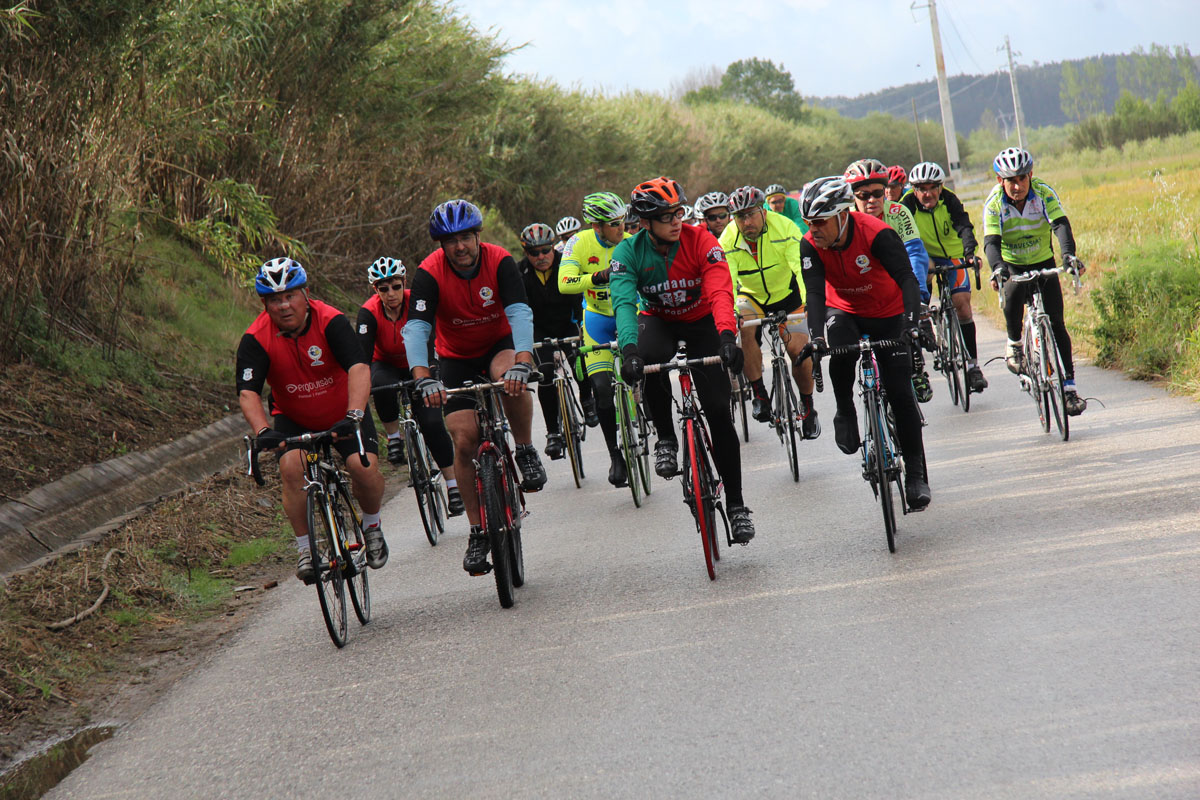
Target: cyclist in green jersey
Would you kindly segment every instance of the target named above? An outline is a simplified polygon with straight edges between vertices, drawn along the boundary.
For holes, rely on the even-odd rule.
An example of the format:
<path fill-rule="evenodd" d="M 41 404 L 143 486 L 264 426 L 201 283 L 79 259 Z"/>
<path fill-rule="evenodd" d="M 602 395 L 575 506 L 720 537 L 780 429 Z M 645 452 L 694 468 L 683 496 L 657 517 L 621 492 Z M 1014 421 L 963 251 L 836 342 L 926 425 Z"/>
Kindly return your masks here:
<path fill-rule="evenodd" d="M 960 259 L 965 263 L 978 265 L 979 260 L 975 253 L 977 245 L 971 221 L 961 202 L 953 192 L 944 188 L 946 173 L 937 163 L 923 162 L 913 167 L 908 177 L 912 189 L 902 197 L 901 202 L 911 213 L 932 262 L 939 266 L 949 265 L 953 259 Z M 952 299 L 959 319 L 968 357 L 967 383 L 971 392 L 981 393 L 989 384 L 977 362 L 977 337 L 971 304 L 971 290 L 968 269 L 962 268 L 952 274 Z"/>
<path fill-rule="evenodd" d="M 720 243 L 729 265 L 735 293 L 735 304 L 742 323 L 782 311 L 790 315 L 804 312 L 804 296 L 800 242 L 803 235 L 787 216 L 763 208 L 764 193 L 752 185 L 734 190 L 728 200 L 735 224 L 725 228 Z M 743 373 L 752 386 L 754 418 L 762 423 L 771 420 L 771 402 L 763 380 L 761 343 L 762 327 L 741 328 L 741 348 L 744 355 Z M 811 359 L 793 365 L 792 371 L 801 399 L 803 438 L 816 439 L 821 431 L 812 396 L 814 385 Z M 802 317 L 786 324 L 786 349 L 794 361 L 809 341 L 806 320 Z"/>
<path fill-rule="evenodd" d="M 922 328 L 928 325 L 928 305 L 930 294 L 927 283 L 929 257 L 910 213 L 904 205 L 885 199 L 890 170 L 878 159 L 862 159 L 851 164 L 846 168 L 843 177 L 850 186 L 854 196 L 856 208 L 859 212 L 884 220 L 902 239 L 920 288 L 922 307 Z M 920 350 L 916 349 L 913 355 L 913 388 L 919 402 L 930 402 L 933 392 Z"/>
<path fill-rule="evenodd" d="M 993 283 L 1012 274 L 1055 267 L 1051 233 L 1059 240 L 1065 267 L 1082 274 L 1085 268 L 1075 255 L 1075 244 L 1069 221 L 1054 190 L 1045 182 L 1033 176 L 1033 157 L 1022 148 L 1009 148 L 1000 152 L 994 161 L 997 183 L 984 203 L 984 250 L 993 271 Z M 1065 326 L 1063 298 L 1058 275 L 1037 278 L 1063 363 L 1064 397 L 1067 413 L 1076 417 L 1086 409 L 1086 401 L 1078 395 L 1075 381 L 1071 339 Z M 1025 300 L 1032 283 L 1005 281 L 1003 288 L 1004 308 L 1008 340 L 1006 363 L 1011 372 L 1018 373 L 1022 370 L 1022 329 Z"/>
<path fill-rule="evenodd" d="M 585 197 L 583 203 L 583 218 L 591 226 L 570 238 L 565 245 L 559 273 L 560 291 L 564 294 L 583 294 L 585 306 L 582 333 L 584 345 L 606 344 L 616 340 L 616 327 L 610 296 L 609 282 L 611 273 L 610 262 L 613 248 L 630 235 L 624 231 L 627 209 L 623 199 L 611 192 L 596 192 Z M 610 350 L 597 350 L 585 355 L 586 372 L 592 383 L 599 421 L 610 456 L 609 482 L 615 486 L 626 486 L 627 480 L 625 461 L 618 445 L 613 384 L 614 355 Z"/>

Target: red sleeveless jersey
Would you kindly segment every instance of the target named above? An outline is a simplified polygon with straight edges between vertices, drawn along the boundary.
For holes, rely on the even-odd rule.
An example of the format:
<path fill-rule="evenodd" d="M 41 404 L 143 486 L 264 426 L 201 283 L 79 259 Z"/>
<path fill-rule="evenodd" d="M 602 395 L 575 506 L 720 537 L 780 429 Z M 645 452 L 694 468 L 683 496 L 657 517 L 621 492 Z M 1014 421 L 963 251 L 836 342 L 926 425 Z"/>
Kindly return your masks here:
<path fill-rule="evenodd" d="M 410 290 L 404 289 L 400 317 L 393 321 L 387 317 L 379 294 L 374 295 L 362 305 L 375 317 L 376 328 L 375 339 L 372 361 L 384 362 L 401 369 L 408 369 L 408 362 L 405 348 L 401 333 L 408 316 Z"/>
<path fill-rule="evenodd" d="M 875 239 L 881 232 L 892 230 L 883 220 L 857 212 L 850 212 L 854 222 L 853 238 L 844 250 L 819 249 L 820 259 L 824 266 L 827 306 L 870 318 L 887 318 L 904 313 L 903 295 L 899 286 L 871 251 Z M 813 245 L 810 232 L 804 236 Z"/>
<path fill-rule="evenodd" d="M 472 359 L 486 354 L 497 341 L 512 331 L 499 297 L 498 267 L 501 261 L 511 256 L 504 248 L 488 243 L 480 243 L 480 262 L 478 274 L 470 278 L 461 277 L 448 263 L 441 248 L 434 251 L 421 262 L 418 268 L 429 272 L 438 284 L 435 348 L 439 356 L 457 359 Z"/>
<path fill-rule="evenodd" d="M 271 386 L 272 414 L 282 414 L 307 429 L 315 431 L 328 429 L 345 416 L 348 403 L 348 374 L 335 358 L 324 334 L 329 321 L 342 313 L 322 301 L 309 298 L 310 323 L 305 333 L 297 338 L 283 337 L 264 310 L 247 330 L 259 343 L 268 356 L 270 364 L 266 380 Z"/>

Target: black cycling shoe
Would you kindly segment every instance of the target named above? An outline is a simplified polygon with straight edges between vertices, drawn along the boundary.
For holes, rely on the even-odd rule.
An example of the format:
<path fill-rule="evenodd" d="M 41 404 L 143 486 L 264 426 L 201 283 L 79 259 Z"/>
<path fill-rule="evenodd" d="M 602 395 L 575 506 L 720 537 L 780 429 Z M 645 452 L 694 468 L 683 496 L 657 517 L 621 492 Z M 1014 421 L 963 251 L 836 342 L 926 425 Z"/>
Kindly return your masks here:
<path fill-rule="evenodd" d="M 552 460 L 558 460 L 563 458 L 565 454 L 564 450 L 565 442 L 563 435 L 560 433 L 552 433 L 547 436 L 546 446 L 544 450 L 545 454 Z"/>
<path fill-rule="evenodd" d="M 819 420 L 818 414 L 815 408 L 811 408 L 802 418 L 801 427 L 803 438 L 808 440 L 817 439 L 821 433 L 821 426 Z"/>
<path fill-rule="evenodd" d="M 930 402 L 933 396 L 933 391 L 927 371 L 912 374 L 912 383 L 917 400 L 921 403 L 926 403 Z"/>
<path fill-rule="evenodd" d="M 766 423 L 771 421 L 771 405 L 769 399 L 761 397 L 755 394 L 752 400 L 752 417 L 759 422 Z"/>
<path fill-rule="evenodd" d="M 731 538 L 734 543 L 745 545 L 755 537 L 755 529 L 750 517 L 752 512 L 744 505 L 731 507 L 728 511 L 728 516 L 731 527 Z"/>
<path fill-rule="evenodd" d="M 600 419 L 597 412 L 597 407 L 595 397 L 593 396 L 588 398 L 581 403 L 584 414 L 584 422 L 587 427 L 596 427 L 600 424 Z"/>
<path fill-rule="evenodd" d="M 988 386 L 988 382 L 979 366 L 973 366 L 968 369 L 966 374 L 968 386 L 970 391 L 976 393 L 980 393 Z"/>
<path fill-rule="evenodd" d="M 922 510 L 931 503 L 931 493 L 930 488 L 923 474 L 910 474 L 906 473 L 905 486 L 906 501 L 910 510 L 917 511 Z"/>
<path fill-rule="evenodd" d="M 679 474 L 678 459 L 678 442 L 674 440 L 667 440 L 659 439 L 655 445 L 655 471 L 657 475 L 665 479 L 669 479 Z"/>
<path fill-rule="evenodd" d="M 1078 393 L 1074 390 L 1066 390 L 1064 393 L 1064 403 L 1066 412 L 1070 416 L 1077 416 L 1081 415 L 1088 405 L 1086 399 L 1079 397 Z"/>
<path fill-rule="evenodd" d="M 541 490 L 547 482 L 547 474 L 541 462 L 536 449 L 532 444 L 516 446 L 515 459 L 522 476 L 522 489 L 527 492 L 535 492 Z"/>
<path fill-rule="evenodd" d="M 463 569 L 473 576 L 484 575 L 492 570 L 492 565 L 487 561 L 490 549 L 487 535 L 473 526 L 469 538 L 468 547 L 463 562 Z"/>
<path fill-rule="evenodd" d="M 628 485 L 628 476 L 624 457 L 619 448 L 610 453 L 611 463 L 608 477 L 608 481 L 615 487 L 623 487 Z"/>
<path fill-rule="evenodd" d="M 861 443 L 856 416 L 852 414 L 844 415 L 840 411 L 834 416 L 835 440 L 842 453 L 853 454 L 858 451 Z"/>
<path fill-rule="evenodd" d="M 391 464 L 398 465 L 402 465 L 406 464 L 406 458 L 403 438 L 389 438 L 387 441 L 387 459 Z"/>
<path fill-rule="evenodd" d="M 464 502 L 457 486 L 447 489 L 447 515 L 450 517 L 456 517 L 463 514 L 465 510 Z"/>

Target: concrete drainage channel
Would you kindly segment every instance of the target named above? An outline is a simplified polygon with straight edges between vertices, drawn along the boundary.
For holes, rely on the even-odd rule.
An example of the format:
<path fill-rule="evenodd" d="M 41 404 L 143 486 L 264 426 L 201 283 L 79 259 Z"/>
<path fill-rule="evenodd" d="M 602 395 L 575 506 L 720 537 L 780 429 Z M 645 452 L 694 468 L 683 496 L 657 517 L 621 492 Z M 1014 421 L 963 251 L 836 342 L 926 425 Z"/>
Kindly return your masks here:
<path fill-rule="evenodd" d="M 145 452 L 134 453 L 83 468 L 59 480 L 36 489 L 0 507 L 0 580 L 40 565 L 65 553 L 90 545 L 160 499 L 224 469 L 241 457 L 245 423 L 241 414 L 232 415 L 180 439 Z M 117 725 L 91 725 L 49 745 L 0 774 L 0 800 L 40 797 L 86 759 L 90 748 L 114 735 Z"/>

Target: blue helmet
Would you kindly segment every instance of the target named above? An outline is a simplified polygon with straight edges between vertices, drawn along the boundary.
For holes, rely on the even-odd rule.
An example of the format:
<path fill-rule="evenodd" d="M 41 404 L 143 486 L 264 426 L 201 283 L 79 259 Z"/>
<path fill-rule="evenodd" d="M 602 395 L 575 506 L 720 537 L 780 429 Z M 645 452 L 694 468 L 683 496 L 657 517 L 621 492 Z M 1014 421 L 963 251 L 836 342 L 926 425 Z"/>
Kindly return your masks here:
<path fill-rule="evenodd" d="M 483 223 L 482 213 L 478 207 L 468 201 L 461 199 L 455 199 L 443 203 L 437 206 L 432 213 L 429 220 L 429 234 L 435 241 L 439 241 L 443 238 L 459 233 L 479 230 Z"/>
<path fill-rule="evenodd" d="M 255 280 L 255 287 L 257 292 L 261 297 L 307 286 L 307 275 L 301 264 L 289 258 L 281 257 L 265 262 L 261 267 Z"/>

